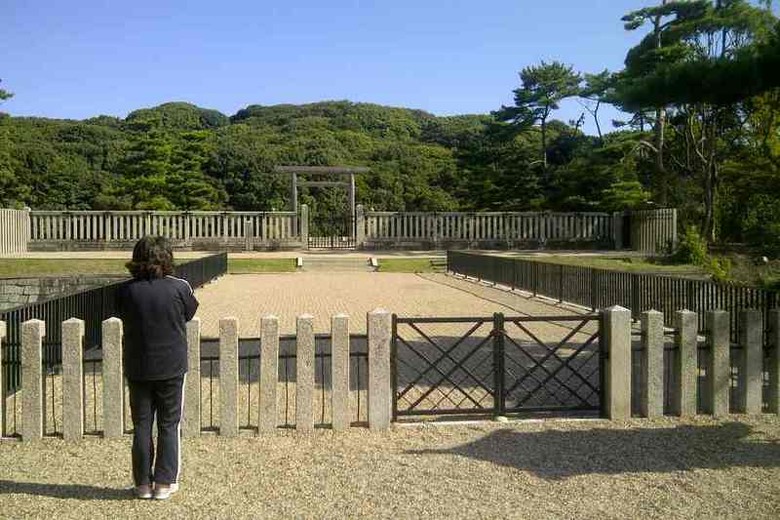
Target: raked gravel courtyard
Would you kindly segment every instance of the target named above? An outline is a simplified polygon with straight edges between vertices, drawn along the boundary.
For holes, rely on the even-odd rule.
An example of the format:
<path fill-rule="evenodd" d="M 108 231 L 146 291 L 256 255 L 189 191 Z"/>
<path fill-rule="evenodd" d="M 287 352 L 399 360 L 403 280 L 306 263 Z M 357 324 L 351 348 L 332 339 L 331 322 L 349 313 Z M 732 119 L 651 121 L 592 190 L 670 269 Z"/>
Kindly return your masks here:
<path fill-rule="evenodd" d="M 196 439 L 184 439 L 183 450 L 182 490 L 166 503 L 133 500 L 129 491 L 131 437 L 115 440 L 92 438 L 72 443 L 53 438 L 27 443 L 10 440 L 0 441 L 0 518 L 113 519 L 134 518 L 404 518 L 780 518 L 780 418 L 733 416 L 715 420 L 708 417 L 610 422 L 602 420 L 562 420 L 410 425 L 394 425 L 385 433 L 355 427 L 343 434 L 320 428 L 310 435 L 284 429 L 261 437 L 248 430 L 232 440 L 208 434 Z M 219 317 L 238 316 L 243 337 L 258 336 L 261 315 L 278 314 L 283 334 L 294 333 L 297 314 L 313 313 L 316 332 L 328 332 L 330 315 L 343 312 L 350 315 L 352 332 L 365 333 L 365 313 L 379 306 L 403 316 L 462 316 L 575 314 L 585 310 L 441 274 L 414 275 L 377 273 L 294 273 L 225 276 L 197 291 L 204 336 L 217 336 Z M 551 334 L 561 335 L 557 324 L 546 324 Z"/>
<path fill-rule="evenodd" d="M 598 421 L 559 421 L 410 426 L 395 426 L 389 432 L 373 433 L 361 428 L 338 434 L 322 429 L 305 436 L 290 430 L 259 437 L 250 434 L 232 439 L 207 436 L 183 442 L 182 490 L 168 502 L 133 501 L 130 492 L 130 437 L 114 441 L 90 439 L 73 444 L 50 438 L 38 443 L 0 442 L 0 516 L 7 518 L 89 519 L 98 518 L 124 519 L 197 518 L 219 519 L 262 518 L 530 518 L 535 520 L 549 518 L 694 518 L 775 519 L 780 517 L 780 420 L 769 416 L 761 418 L 635 420 L 627 423 Z"/>
<path fill-rule="evenodd" d="M 533 315 L 568 315 L 585 313 L 586 309 L 563 305 L 541 298 L 534 298 L 524 293 L 508 291 L 444 274 L 413 274 L 370 272 L 293 272 L 295 273 L 227 275 L 195 291 L 200 304 L 197 315 L 201 320 L 203 337 L 217 337 L 219 329 L 219 319 L 231 316 L 239 318 L 241 337 L 259 337 L 260 317 L 271 313 L 279 317 L 281 334 L 295 334 L 296 315 L 313 314 L 315 332 L 329 332 L 331 315 L 345 313 L 350 316 L 350 331 L 358 334 L 366 332 L 366 313 L 378 308 L 406 317 L 433 316 L 491 316 L 498 311 L 512 316 Z"/>

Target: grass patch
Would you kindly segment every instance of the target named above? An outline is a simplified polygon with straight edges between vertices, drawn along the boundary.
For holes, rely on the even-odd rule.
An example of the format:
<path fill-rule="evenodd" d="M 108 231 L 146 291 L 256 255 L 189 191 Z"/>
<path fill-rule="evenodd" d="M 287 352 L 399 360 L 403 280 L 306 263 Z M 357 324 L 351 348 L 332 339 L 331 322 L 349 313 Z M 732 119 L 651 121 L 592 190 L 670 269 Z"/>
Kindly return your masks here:
<path fill-rule="evenodd" d="M 81 275 L 100 275 L 109 274 L 113 275 L 128 274 L 125 264 L 128 259 L 33 259 L 14 258 L 10 259 L 0 259 L 0 278 L 23 277 L 56 276 Z"/>
<path fill-rule="evenodd" d="M 379 272 L 408 273 L 430 273 L 436 271 L 429 258 L 381 258 L 379 261 Z"/>
<path fill-rule="evenodd" d="M 552 255 L 550 256 L 530 256 L 520 257 L 535 261 L 603 269 L 636 273 L 683 275 L 689 275 L 702 276 L 706 275 L 705 271 L 700 267 L 688 264 L 676 265 L 660 263 L 647 258 L 635 257 L 624 257 L 588 256 Z"/>
<path fill-rule="evenodd" d="M 294 258 L 278 258 L 266 259 L 244 258 L 228 259 L 228 272 L 231 274 L 270 273 L 287 272 L 294 272 L 296 269 L 296 263 Z"/>

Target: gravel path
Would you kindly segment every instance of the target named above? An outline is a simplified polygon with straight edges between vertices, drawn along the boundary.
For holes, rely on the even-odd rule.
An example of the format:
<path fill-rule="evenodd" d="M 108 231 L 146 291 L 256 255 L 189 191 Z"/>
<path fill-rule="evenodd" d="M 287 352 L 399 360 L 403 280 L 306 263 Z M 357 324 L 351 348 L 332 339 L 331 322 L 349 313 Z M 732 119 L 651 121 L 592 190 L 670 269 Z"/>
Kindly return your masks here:
<path fill-rule="evenodd" d="M 329 332 L 331 315 L 345 313 L 350 316 L 350 329 L 352 333 L 366 333 L 366 313 L 377 308 L 383 308 L 400 316 L 490 316 L 497 311 L 513 315 L 554 315 L 582 313 L 582 308 L 576 311 L 571 307 L 560 306 L 551 301 L 502 290 L 442 274 L 419 275 L 398 273 L 338 272 L 298 272 L 293 273 L 250 275 L 227 275 L 197 290 L 196 294 L 201 304 L 197 314 L 201 319 L 203 337 L 218 337 L 218 323 L 220 318 L 231 316 L 239 317 L 241 337 L 258 337 L 260 317 L 267 314 L 279 315 L 281 334 L 294 334 L 296 316 L 306 313 L 314 314 L 315 332 Z"/>
<path fill-rule="evenodd" d="M 323 429 L 305 437 L 290 431 L 267 436 L 226 439 L 209 436 L 184 442 L 182 491 L 166 503 L 131 500 L 128 489 L 130 438 L 114 441 L 94 439 L 72 444 L 50 438 L 38 443 L 0 442 L 0 510 L 4 518 L 340 518 L 349 517 L 408 518 L 777 518 L 780 513 L 780 422 L 777 417 L 739 418 L 719 422 L 708 419 L 639 421 L 612 424 L 602 421 L 485 423 L 448 426 L 397 426 L 384 434 L 358 429 L 339 435 Z"/>

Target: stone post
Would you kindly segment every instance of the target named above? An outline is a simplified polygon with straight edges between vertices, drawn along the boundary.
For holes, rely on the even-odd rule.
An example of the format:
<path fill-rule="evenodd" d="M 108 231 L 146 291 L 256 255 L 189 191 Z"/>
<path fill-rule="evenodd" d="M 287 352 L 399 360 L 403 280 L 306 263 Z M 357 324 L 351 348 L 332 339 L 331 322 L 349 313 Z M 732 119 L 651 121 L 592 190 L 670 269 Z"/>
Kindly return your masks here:
<path fill-rule="evenodd" d="M 219 432 L 221 436 L 233 437 L 238 435 L 239 429 L 237 410 L 238 406 L 238 353 L 239 323 L 238 318 L 232 317 L 219 319 L 219 353 L 220 395 L 221 399 L 220 408 L 220 423 Z"/>
<path fill-rule="evenodd" d="M 266 433 L 275 431 L 277 424 L 277 396 L 279 353 L 279 317 L 271 315 L 261 317 L 261 343 L 260 366 L 260 384 L 259 417 L 258 429 L 259 433 Z"/>
<path fill-rule="evenodd" d="M 621 420 L 630 419 L 631 413 L 631 311 L 620 306 L 614 306 L 603 310 L 604 350 L 607 358 L 603 368 L 605 372 L 605 388 L 601 390 L 605 393 L 605 408 L 602 412 L 607 418 L 615 420 Z"/>
<path fill-rule="evenodd" d="M 760 414 L 762 410 L 762 338 L 763 334 L 761 313 L 757 310 L 752 309 L 740 311 L 740 319 L 739 338 L 742 349 L 744 376 L 744 387 L 742 408 L 745 414 Z"/>
<path fill-rule="evenodd" d="M 113 317 L 102 321 L 102 344 L 103 356 L 102 369 L 103 391 L 103 437 L 108 438 L 119 438 L 123 436 L 124 432 L 123 420 L 124 414 L 123 400 L 124 396 L 124 383 L 122 365 L 122 350 L 123 324 L 120 319 Z"/>
<path fill-rule="evenodd" d="M 613 212 L 612 217 L 612 237 L 615 250 L 622 250 L 626 246 L 630 246 L 630 244 L 623 244 L 623 212 Z"/>
<path fill-rule="evenodd" d="M 0 320 L 0 437 L 2 437 L 2 427 L 4 423 L 5 413 L 4 407 L 5 403 L 4 395 L 4 388 L 3 372 L 4 374 L 3 363 L 4 359 L 3 352 L 3 344 L 7 335 L 7 326 L 5 321 Z"/>
<path fill-rule="evenodd" d="M 331 390 L 332 404 L 332 422 L 334 431 L 340 431 L 348 429 L 351 421 L 349 405 L 350 395 L 350 381 L 349 377 L 350 359 L 349 317 L 345 314 L 339 314 L 332 317 L 331 322 L 331 350 L 332 386 Z"/>
<path fill-rule="evenodd" d="M 676 324 L 677 332 L 676 336 L 675 371 L 678 377 L 678 382 L 674 403 L 674 410 L 676 414 L 682 417 L 695 415 L 697 411 L 696 392 L 698 372 L 697 359 L 697 313 L 687 310 L 676 311 Z"/>
<path fill-rule="evenodd" d="M 200 318 L 196 317 L 186 324 L 188 355 L 188 369 L 184 391 L 184 416 L 182 422 L 182 435 L 186 437 L 196 437 L 200 435 L 201 429 L 201 374 L 200 351 L 201 323 Z"/>
<path fill-rule="evenodd" d="M 245 251 L 252 251 L 254 248 L 254 231 L 253 220 L 249 218 L 244 220 L 245 247 Z"/>
<path fill-rule="evenodd" d="M 362 249 L 366 240 L 365 223 L 365 212 L 363 204 L 358 204 L 355 209 L 355 245 L 357 249 Z"/>
<path fill-rule="evenodd" d="M 664 353 L 664 336 L 663 313 L 653 310 L 642 313 L 641 318 L 643 363 L 642 368 L 642 379 L 640 403 L 642 415 L 649 418 L 659 417 L 663 415 L 663 392 L 664 388 L 663 381 L 664 365 L 663 361 Z"/>
<path fill-rule="evenodd" d="M 300 228 L 302 247 L 305 251 L 309 249 L 308 243 L 309 233 L 309 210 L 308 205 L 302 204 L 300 207 Z"/>
<path fill-rule="evenodd" d="M 717 311 L 709 311 L 706 316 L 707 321 L 708 339 L 710 355 L 707 370 L 709 378 L 709 402 L 706 407 L 716 418 L 729 414 L 730 386 L 731 375 L 730 358 L 730 317 L 727 311 L 719 310 Z"/>
<path fill-rule="evenodd" d="M 369 426 L 370 430 L 385 430 L 389 428 L 392 415 L 391 351 L 391 340 L 392 314 L 383 309 L 376 309 L 368 314 L 368 404 Z"/>
<path fill-rule="evenodd" d="M 768 315 L 769 347 L 769 365 L 768 369 L 769 375 L 769 412 L 777 414 L 780 413 L 780 309 L 774 309 L 769 311 Z"/>
<path fill-rule="evenodd" d="M 45 321 L 34 319 L 22 323 L 21 354 L 22 386 L 22 418 L 21 433 L 23 441 L 31 441 L 41 439 L 43 434 L 42 346 L 42 340 L 45 334 Z"/>
<path fill-rule="evenodd" d="M 76 318 L 72 318 L 62 323 L 62 391 L 63 437 L 66 441 L 82 439 L 83 435 L 83 345 L 85 326 L 84 321 Z"/>
<path fill-rule="evenodd" d="M 297 317 L 296 334 L 296 429 L 300 432 L 311 432 L 314 427 L 313 407 L 314 391 L 314 384 L 315 340 L 313 328 L 313 315 L 305 314 Z"/>

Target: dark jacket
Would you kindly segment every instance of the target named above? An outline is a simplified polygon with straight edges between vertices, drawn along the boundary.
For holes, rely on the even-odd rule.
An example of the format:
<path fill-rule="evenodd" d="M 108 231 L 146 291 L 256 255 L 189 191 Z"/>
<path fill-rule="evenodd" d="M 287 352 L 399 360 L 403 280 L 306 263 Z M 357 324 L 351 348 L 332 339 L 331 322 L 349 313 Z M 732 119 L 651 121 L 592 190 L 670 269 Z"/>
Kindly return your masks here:
<path fill-rule="evenodd" d="M 128 380 L 139 381 L 164 380 L 184 375 L 187 370 L 187 353 L 186 322 L 192 319 L 199 305 L 189 283 L 185 280 L 169 276 L 160 279 L 144 280 L 133 280 L 120 289 L 117 303 L 120 317 L 123 321 L 124 341 L 123 357 L 124 373 Z"/>

